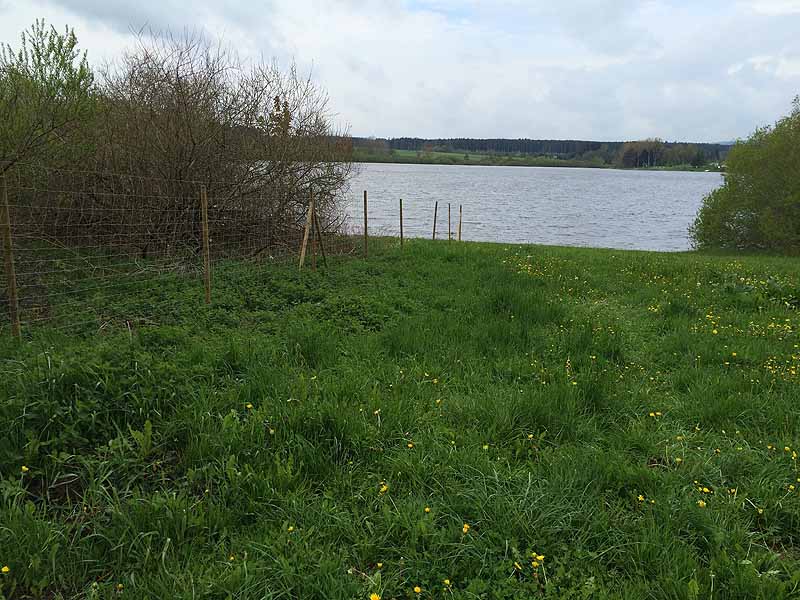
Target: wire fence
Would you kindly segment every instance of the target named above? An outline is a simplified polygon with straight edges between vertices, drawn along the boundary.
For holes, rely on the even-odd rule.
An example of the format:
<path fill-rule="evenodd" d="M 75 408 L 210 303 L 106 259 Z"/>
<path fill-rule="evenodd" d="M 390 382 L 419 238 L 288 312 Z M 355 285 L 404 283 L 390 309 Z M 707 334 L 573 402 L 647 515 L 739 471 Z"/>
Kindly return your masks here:
<path fill-rule="evenodd" d="M 57 170 L 22 165 L 5 174 L 0 182 L 0 233 L 4 277 L 0 277 L 0 336 L 44 323 L 53 328 L 69 328 L 89 322 L 100 327 L 127 322 L 129 316 L 116 308 L 115 299 L 130 300 L 145 288 L 150 291 L 138 319 L 168 314 L 169 293 L 163 293 L 159 302 L 159 288 L 181 280 L 195 282 L 201 302 L 208 297 L 215 270 L 221 275 L 231 263 L 287 261 L 304 256 L 306 269 L 329 256 L 358 255 L 362 252 L 360 241 L 341 214 L 341 198 L 316 194 L 313 188 L 279 192 L 225 182 L 147 178 L 122 174 Z"/>
<path fill-rule="evenodd" d="M 0 278 L 0 335 L 15 335 L 43 324 L 52 329 L 130 327 L 153 322 L 164 323 L 185 313 L 186 304 L 210 303 L 215 285 L 247 265 L 297 261 L 299 268 L 314 269 L 335 257 L 364 257 L 415 237 L 459 240 L 461 236 L 461 209 L 455 205 L 433 203 L 431 207 L 404 207 L 401 198 L 370 198 L 367 191 L 349 191 L 333 195 L 322 194 L 312 186 L 285 190 L 227 182 L 144 177 L 114 173 L 62 170 L 20 165 L 0 178 L 0 233 L 4 276 Z"/>

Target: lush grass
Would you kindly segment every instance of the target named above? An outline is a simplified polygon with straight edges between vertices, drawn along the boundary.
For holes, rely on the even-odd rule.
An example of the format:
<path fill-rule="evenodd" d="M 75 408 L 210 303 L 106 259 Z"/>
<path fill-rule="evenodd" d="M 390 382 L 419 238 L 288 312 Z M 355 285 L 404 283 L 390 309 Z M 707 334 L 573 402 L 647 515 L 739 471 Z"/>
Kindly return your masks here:
<path fill-rule="evenodd" d="M 793 449 L 799 445 L 798 260 L 413 241 L 370 258 L 337 261 L 326 271 L 298 273 L 293 266 L 221 266 L 215 274 L 215 303 L 205 308 L 198 280 L 183 277 L 119 297 L 85 296 L 98 315 L 124 315 L 134 328 L 83 326 L 67 334 L 36 329 L 20 347 L 4 336 L 0 349 L 0 563 L 11 569 L 0 577 L 0 589 L 7 598 L 368 598 L 372 592 L 386 598 L 789 598 L 800 587 L 800 474 Z"/>

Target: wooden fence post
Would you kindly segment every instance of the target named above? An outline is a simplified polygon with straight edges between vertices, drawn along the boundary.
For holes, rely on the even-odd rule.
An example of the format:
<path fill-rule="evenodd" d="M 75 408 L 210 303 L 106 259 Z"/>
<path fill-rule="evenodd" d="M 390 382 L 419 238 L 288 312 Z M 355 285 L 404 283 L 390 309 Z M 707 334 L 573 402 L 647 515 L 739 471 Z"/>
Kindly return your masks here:
<path fill-rule="evenodd" d="M 457 240 L 461 242 L 462 224 L 463 210 L 463 206 L 459 204 L 459 217 L 457 235 Z"/>
<path fill-rule="evenodd" d="M 210 251 L 207 190 L 206 186 L 202 185 L 200 191 L 201 207 L 202 229 L 203 256 L 204 266 L 205 300 L 206 305 L 211 303 L 211 266 Z"/>
<path fill-rule="evenodd" d="M 327 267 L 327 262 L 322 235 L 322 229 L 320 225 L 319 219 L 315 208 L 314 213 L 314 218 L 315 228 L 317 233 L 317 237 L 322 258 L 324 267 Z"/>
<path fill-rule="evenodd" d="M 312 246 L 311 261 L 311 265 L 312 271 L 317 271 L 317 236 L 315 235 L 316 227 L 316 214 L 315 205 L 313 197 L 313 190 L 312 192 L 311 211 L 312 215 L 311 224 L 311 238 Z"/>
<path fill-rule="evenodd" d="M 299 269 L 303 268 L 304 264 L 309 235 L 311 228 L 314 211 L 314 197 L 312 192 L 308 209 L 307 216 L 301 248 L 299 265 Z"/>
<path fill-rule="evenodd" d="M 438 213 L 438 201 L 436 201 L 435 206 L 434 217 L 433 228 L 433 232 L 432 239 L 435 240 L 436 238 L 436 225 Z"/>
<path fill-rule="evenodd" d="M 0 200 L 0 230 L 2 233 L 5 262 L 5 273 L 7 281 L 9 306 L 9 313 L 12 331 L 12 335 L 17 338 L 21 338 L 21 329 L 18 305 L 18 294 L 14 262 L 10 210 L 8 199 L 7 185 L 5 175 L 0 175 L 0 179 L 2 179 L 2 197 Z"/>
<path fill-rule="evenodd" d="M 403 202 L 402 197 L 399 202 L 400 206 L 400 242 L 402 248 L 404 243 L 403 220 Z"/>
<path fill-rule="evenodd" d="M 364 257 L 366 258 L 368 255 L 368 220 L 367 211 L 368 201 L 367 190 L 364 190 L 363 195 L 363 201 L 364 223 Z"/>
<path fill-rule="evenodd" d="M 451 241 L 452 237 L 451 222 L 451 205 L 452 204 L 448 203 L 448 242 Z"/>

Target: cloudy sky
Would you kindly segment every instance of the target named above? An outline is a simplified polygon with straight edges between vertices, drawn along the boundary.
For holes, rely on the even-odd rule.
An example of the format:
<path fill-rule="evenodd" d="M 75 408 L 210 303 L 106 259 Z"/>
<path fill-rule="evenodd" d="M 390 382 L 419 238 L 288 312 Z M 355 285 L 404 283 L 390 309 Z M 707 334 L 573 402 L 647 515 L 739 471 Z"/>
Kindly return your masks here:
<path fill-rule="evenodd" d="M 274 58 L 285 64 L 294 59 L 329 91 L 338 120 L 349 125 L 353 135 L 375 136 L 557 138 L 616 140 L 658 136 L 669 140 L 720 141 L 745 136 L 757 126 L 770 123 L 789 111 L 792 98 L 800 92 L 800 0 L 456 0 L 138 0 L 0 0 L 0 40 L 16 43 L 19 32 L 39 16 L 58 27 L 72 25 L 93 63 L 112 58 L 131 43 L 131 30 L 147 25 L 155 29 L 195 27 L 236 47 L 243 56 Z"/>

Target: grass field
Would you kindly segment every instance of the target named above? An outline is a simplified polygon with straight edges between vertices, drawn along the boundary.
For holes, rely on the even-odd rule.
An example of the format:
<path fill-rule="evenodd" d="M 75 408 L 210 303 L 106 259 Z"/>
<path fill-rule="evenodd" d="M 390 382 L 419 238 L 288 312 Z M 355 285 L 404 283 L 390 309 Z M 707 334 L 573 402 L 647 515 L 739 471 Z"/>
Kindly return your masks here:
<path fill-rule="evenodd" d="M 800 478 L 796 450 L 800 445 L 799 260 L 414 241 L 367 259 L 339 260 L 323 271 L 298 273 L 295 266 L 220 266 L 215 273 L 214 303 L 205 308 L 198 280 L 177 279 L 123 298 L 85 295 L 87 310 L 127 313 L 134 331 L 85 325 L 67 335 L 44 329 L 30 331 L 21 347 L 4 336 L 0 342 L 0 561 L 0 590 L 5 598 L 259 599 L 264 598 L 599 598 L 796 598 L 800 592 Z M 140 322 L 150 298 L 175 307 Z"/>
<path fill-rule="evenodd" d="M 419 152 L 408 150 L 394 150 L 393 153 L 372 151 L 364 148 L 355 148 L 354 157 L 355 162 L 454 165 L 507 166 L 553 167 L 610 168 L 616 168 L 615 165 L 605 163 L 600 159 L 588 160 L 576 158 L 567 159 L 533 155 L 497 154 L 467 153 L 461 152 Z M 685 164 L 679 165 L 652 167 L 641 167 L 636 170 L 699 171 L 721 171 L 721 167 L 709 165 L 700 167 Z"/>

